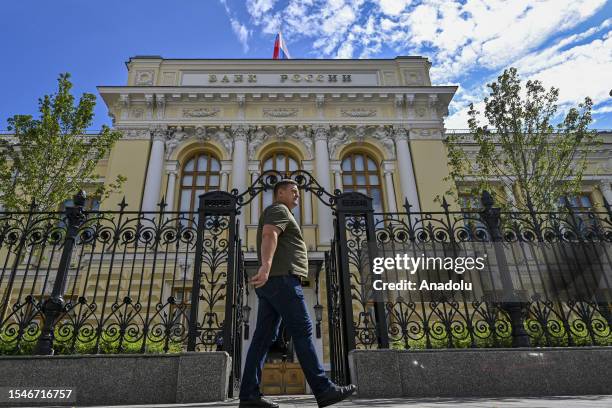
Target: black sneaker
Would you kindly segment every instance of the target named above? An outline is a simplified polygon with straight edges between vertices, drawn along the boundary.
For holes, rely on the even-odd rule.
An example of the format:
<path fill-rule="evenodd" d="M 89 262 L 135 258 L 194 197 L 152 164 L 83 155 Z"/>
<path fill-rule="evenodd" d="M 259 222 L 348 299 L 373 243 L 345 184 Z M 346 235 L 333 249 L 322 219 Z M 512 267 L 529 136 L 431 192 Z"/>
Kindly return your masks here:
<path fill-rule="evenodd" d="M 279 406 L 278 404 L 261 396 L 259 398 L 248 400 L 240 400 L 239 408 L 278 408 Z"/>
<path fill-rule="evenodd" d="M 347 398 L 351 395 L 356 391 L 356 385 L 351 384 L 347 386 L 340 386 L 334 385 L 333 388 L 317 397 L 316 398 L 319 408 L 330 406 Z"/>

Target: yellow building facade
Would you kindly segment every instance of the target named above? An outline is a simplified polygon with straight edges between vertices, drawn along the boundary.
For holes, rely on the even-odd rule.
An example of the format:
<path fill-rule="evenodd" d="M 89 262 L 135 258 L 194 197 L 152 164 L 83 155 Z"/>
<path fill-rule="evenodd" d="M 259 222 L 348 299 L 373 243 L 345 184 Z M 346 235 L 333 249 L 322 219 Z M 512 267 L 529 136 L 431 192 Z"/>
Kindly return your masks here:
<path fill-rule="evenodd" d="M 114 210 L 124 196 L 131 210 L 156 211 L 159 202 L 164 198 L 167 211 L 194 211 L 197 207 L 197 197 L 205 191 L 218 190 L 244 192 L 265 170 L 290 171 L 301 169 L 310 172 L 325 190 L 359 191 L 373 197 L 375 211 L 400 212 L 406 197 L 415 210 L 434 211 L 440 208 L 433 198 L 450 187 L 443 180 L 448 173 L 443 137 L 445 117 L 456 86 L 432 86 L 429 75 L 430 62 L 422 57 L 401 57 L 385 60 L 178 60 L 155 57 L 134 57 L 127 62 L 128 84 L 120 86 L 100 86 L 98 90 L 109 110 L 115 128 L 123 132 L 123 137 L 114 147 L 105 166 L 105 180 L 112 180 L 119 174 L 128 177 L 123 191 L 102 203 L 101 210 Z M 332 210 L 306 191 L 295 214 L 302 226 L 312 264 L 310 281 L 314 282 L 314 272 L 320 267 L 333 235 Z M 240 235 L 243 239 L 247 269 L 255 260 L 255 233 L 260 212 L 271 200 L 270 193 L 263 193 L 242 210 Z M 288 385 L 276 390 L 278 383 L 285 383 L 274 370 L 268 370 L 268 392 L 289 392 Z M 316 338 L 317 349 L 329 370 L 326 324 L 321 338 Z M 316 302 L 313 283 L 304 288 L 310 311 Z M 326 296 L 323 271 L 319 298 L 324 304 Z M 249 304 L 256 311 L 256 296 L 250 296 Z M 248 348 L 248 339 L 243 346 L 243 354 Z"/>
<path fill-rule="evenodd" d="M 124 134 L 103 166 L 105 180 L 112 180 L 119 174 L 128 177 L 124 191 L 105 201 L 100 209 L 114 211 L 124 195 L 131 210 L 158 211 L 157 204 L 164 198 L 166 211 L 196 211 L 198 196 L 206 191 L 219 190 L 244 192 L 266 170 L 288 171 L 307 170 L 326 191 L 360 191 L 372 197 L 375 212 L 401 212 L 406 198 L 414 211 L 440 211 L 440 205 L 433 198 L 449 189 L 466 187 L 449 185 L 444 119 L 457 87 L 432 85 L 429 74 L 430 62 L 422 57 L 371 60 L 165 59 L 155 56 L 132 57 L 127 63 L 128 84 L 98 88 L 113 120 L 113 126 Z M 312 264 L 311 282 L 333 237 L 332 211 L 309 192 L 304 192 L 300 207 L 295 214 L 302 226 Z M 604 195 L 612 203 L 610 156 L 611 138 L 606 133 L 603 148 L 594 152 L 585 182 L 585 193 L 592 204 L 602 204 Z M 255 233 L 260 212 L 271 200 L 270 193 L 264 193 L 243 209 L 240 215 L 240 230 L 247 268 L 255 268 Z M 291 392 L 286 375 L 293 367 L 285 367 L 283 374 L 267 369 L 267 392 Z M 329 369 L 326 324 L 323 335 L 315 340 L 318 351 Z M 305 292 L 310 311 L 317 300 L 313 285 L 307 285 Z M 323 283 L 318 297 L 325 303 L 326 289 Z M 256 311 L 256 296 L 250 296 L 249 305 Z M 476 145 L 464 143 L 469 155 Z M 245 355 L 249 343 L 247 339 L 242 346 Z M 293 391 L 301 389 L 293 382 Z M 451 210 L 459 208 L 451 202 Z"/>

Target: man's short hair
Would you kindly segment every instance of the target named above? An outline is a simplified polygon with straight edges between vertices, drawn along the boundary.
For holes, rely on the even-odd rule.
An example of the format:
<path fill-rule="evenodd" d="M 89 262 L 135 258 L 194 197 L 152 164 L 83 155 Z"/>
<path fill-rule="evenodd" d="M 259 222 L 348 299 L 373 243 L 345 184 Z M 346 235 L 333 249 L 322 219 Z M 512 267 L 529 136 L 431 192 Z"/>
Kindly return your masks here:
<path fill-rule="evenodd" d="M 277 182 L 274 186 L 273 192 L 273 196 L 276 197 L 278 192 L 281 188 L 284 188 L 289 185 L 293 185 L 298 186 L 298 184 L 295 180 L 289 179 L 281 179 L 281 180 Z"/>

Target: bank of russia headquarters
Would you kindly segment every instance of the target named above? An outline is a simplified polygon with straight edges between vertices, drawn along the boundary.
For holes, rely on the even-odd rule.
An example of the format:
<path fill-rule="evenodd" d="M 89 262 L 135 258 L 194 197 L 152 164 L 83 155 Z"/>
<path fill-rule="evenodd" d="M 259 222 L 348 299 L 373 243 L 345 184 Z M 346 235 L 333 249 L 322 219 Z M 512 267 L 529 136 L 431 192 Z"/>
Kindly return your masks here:
<path fill-rule="evenodd" d="M 100 183 L 112 182 L 119 174 L 127 178 L 123 191 L 101 202 L 100 210 L 116 211 L 121 208 L 124 195 L 127 210 L 157 212 L 163 199 L 163 212 L 196 212 L 201 194 L 218 190 L 244 192 L 267 171 L 286 173 L 302 170 L 313 177 L 321 191 L 332 194 L 335 190 L 361 192 L 372 198 L 374 212 L 394 213 L 405 209 L 406 200 L 412 211 L 440 211 L 440 204 L 433 199 L 449 189 L 444 120 L 457 86 L 432 86 L 429 73 L 431 63 L 423 57 L 403 57 L 365 60 L 165 59 L 155 56 L 139 56 L 127 61 L 127 86 L 99 85 L 98 90 L 113 119 L 113 127 L 123 134 L 106 159 L 99 164 Z M 328 299 L 323 264 L 334 233 L 333 210 L 313 191 L 304 190 L 295 215 L 302 228 L 309 252 L 310 277 L 304 284 L 304 293 L 313 322 L 317 321 L 315 305 L 326 306 Z M 144 282 L 151 282 L 151 295 L 159 301 L 171 296 L 180 304 L 192 301 L 190 282 L 194 269 L 192 256 L 165 256 L 163 263 L 150 254 L 140 263 Z M 264 393 L 302 393 L 308 390 L 289 342 L 271 349 L 264 375 Z M 248 199 L 236 216 L 243 263 L 247 271 L 256 268 L 256 230 L 260 213 L 272 200 L 269 190 Z M 611 202 L 610 180 L 606 177 L 587 179 L 589 199 L 601 203 L 604 196 Z M 327 314 L 323 313 L 320 333 L 314 336 L 316 348 L 328 370 L 330 362 Z M 204 301 L 197 306 L 203 314 L 227 310 L 223 300 L 212 306 Z M 240 301 L 256 311 L 257 299 L 252 291 Z M 245 354 L 250 341 L 250 336 L 242 336 L 241 354 Z M 253 331 L 255 315 L 251 313 L 249 324 Z M 206 281 L 202 285 L 216 285 L 217 281 Z M 459 205 L 450 202 L 452 210 Z"/>

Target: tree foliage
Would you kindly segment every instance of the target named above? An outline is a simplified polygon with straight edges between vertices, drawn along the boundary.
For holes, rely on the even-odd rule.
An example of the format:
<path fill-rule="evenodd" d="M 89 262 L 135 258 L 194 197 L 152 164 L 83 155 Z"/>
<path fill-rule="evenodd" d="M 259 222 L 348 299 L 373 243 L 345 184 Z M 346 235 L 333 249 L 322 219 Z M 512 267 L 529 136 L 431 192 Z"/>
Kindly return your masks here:
<path fill-rule="evenodd" d="M 106 156 L 116 141 L 121 137 L 121 133 L 106 126 L 96 135 L 85 135 L 86 131 L 93 121 L 96 96 L 85 92 L 75 106 L 75 98 L 71 93 L 72 84 L 68 72 L 59 76 L 57 93 L 39 98 L 39 108 L 40 116 L 37 120 L 30 115 L 15 115 L 8 119 L 9 129 L 15 133 L 12 137 L 0 138 L 0 201 L 6 210 L 17 211 L 26 211 L 33 199 L 40 211 L 55 211 L 66 200 L 72 197 L 78 190 L 90 188 L 99 176 L 95 172 L 98 162 Z M 113 182 L 97 187 L 93 193 L 100 199 L 104 199 L 112 192 L 121 189 L 126 177 L 119 176 Z"/>
<path fill-rule="evenodd" d="M 450 174 L 447 179 L 462 182 L 469 178 L 473 181 L 470 193 L 479 198 L 483 190 L 493 192 L 495 202 L 507 211 L 511 205 L 498 197 L 492 184 L 514 189 L 514 208 L 520 211 L 553 211 L 558 208 L 559 198 L 576 194 L 579 190 L 587 163 L 587 156 L 592 147 L 599 143 L 595 132 L 590 130 L 592 102 L 588 97 L 576 107 L 570 108 L 560 122 L 552 124 L 558 116 L 558 101 L 559 89 L 552 87 L 547 91 L 539 80 L 527 80 L 524 90 L 515 67 L 504 70 L 495 82 L 488 84 L 490 95 L 484 99 L 484 125 L 479 120 L 480 113 L 470 104 L 468 125 L 471 134 L 451 134 L 447 139 Z M 475 157 L 469 158 L 464 148 L 468 142 L 475 145 Z M 453 196 L 453 190 L 446 193 Z"/>

